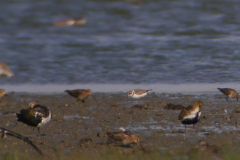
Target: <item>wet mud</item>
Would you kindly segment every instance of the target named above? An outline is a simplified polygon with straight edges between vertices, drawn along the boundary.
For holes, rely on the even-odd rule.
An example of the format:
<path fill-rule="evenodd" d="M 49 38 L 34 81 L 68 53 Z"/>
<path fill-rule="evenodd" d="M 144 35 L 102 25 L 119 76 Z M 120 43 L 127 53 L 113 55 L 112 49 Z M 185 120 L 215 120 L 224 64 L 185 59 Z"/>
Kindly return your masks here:
<path fill-rule="evenodd" d="M 80 153 L 101 153 L 110 148 L 115 149 L 122 154 L 132 154 L 136 152 L 147 154 L 155 152 L 159 153 L 167 151 L 169 155 L 175 155 L 179 150 L 187 156 L 196 149 L 198 149 L 197 144 L 201 139 L 213 146 L 218 146 L 221 150 L 226 144 L 232 147 L 239 148 L 240 136 L 240 107 L 236 99 L 229 99 L 229 101 L 222 95 L 217 93 L 213 94 L 188 95 L 182 94 L 160 94 L 150 93 L 145 97 L 138 99 L 127 97 L 126 93 L 93 93 L 97 102 L 90 96 L 83 104 L 80 100 L 76 103 L 74 98 L 64 93 L 59 94 L 41 94 L 19 93 L 11 92 L 4 96 L 0 105 L 0 126 L 28 137 L 42 151 L 44 155 L 56 155 Z M 52 113 L 52 120 L 40 129 L 41 135 L 38 134 L 37 128 L 31 127 L 17 121 L 16 114 L 22 109 L 28 107 L 28 103 L 37 100 L 42 104 L 46 105 Z M 188 106 L 196 100 L 203 102 L 201 119 L 193 129 L 192 125 L 187 126 L 187 133 L 185 133 L 185 128 L 177 118 L 181 110 L 166 110 L 164 109 L 168 104 Z M 140 138 L 140 144 L 128 147 L 124 147 L 108 141 L 108 138 L 103 134 L 106 132 L 119 131 L 120 126 L 124 128 Z M 38 154 L 32 147 L 20 140 L 13 137 L 8 137 L 1 142 L 2 150 L 15 149 L 22 153 Z M 205 146 L 204 150 L 212 150 Z"/>

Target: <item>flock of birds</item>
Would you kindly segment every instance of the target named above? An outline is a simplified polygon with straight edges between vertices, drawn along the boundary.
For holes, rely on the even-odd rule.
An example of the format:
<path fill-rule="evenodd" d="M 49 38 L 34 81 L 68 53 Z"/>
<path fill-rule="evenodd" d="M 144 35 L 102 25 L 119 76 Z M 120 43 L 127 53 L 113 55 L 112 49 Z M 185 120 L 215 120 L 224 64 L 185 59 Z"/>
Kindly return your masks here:
<path fill-rule="evenodd" d="M 26 109 L 21 109 L 19 113 L 16 113 L 17 119 L 17 121 L 22 122 L 30 126 L 36 127 L 38 128 L 38 132 L 40 135 L 40 127 L 47 123 L 51 120 L 51 111 L 44 105 L 40 104 L 37 102 L 30 102 L 28 108 Z M 202 102 L 200 101 L 195 101 L 192 106 L 185 107 L 182 109 L 180 113 L 178 118 L 181 122 L 181 123 L 185 125 L 185 133 L 187 133 L 186 126 L 187 125 L 191 125 L 192 123 L 193 127 L 199 120 L 201 115 L 201 110 Z M 108 138 L 117 142 L 121 142 L 124 145 L 129 145 L 134 143 L 137 144 L 139 143 L 139 139 L 140 138 L 128 131 L 123 130 L 119 132 L 108 132 L 105 134 L 109 137 Z M 68 90 L 64 91 L 66 92 L 71 96 L 77 99 L 75 100 L 77 101 L 81 101 L 84 103 L 86 99 L 90 96 L 92 96 L 97 103 L 97 101 L 94 97 L 91 90 L 89 89 L 76 89 L 74 90 Z M 128 96 L 130 96 L 134 98 L 140 98 L 146 96 L 149 92 L 153 91 L 151 89 L 149 90 L 135 89 L 128 92 Z M 222 93 L 226 95 L 226 97 L 228 101 L 228 97 L 235 98 L 238 100 L 238 94 L 234 89 L 228 88 L 218 88 Z M 0 101 L 6 92 L 4 89 L 0 89 Z"/>
<path fill-rule="evenodd" d="M 17 121 L 22 122 L 27 125 L 32 126 L 38 128 L 38 132 L 40 135 L 40 127 L 49 122 L 50 122 L 52 115 L 50 110 L 44 105 L 40 104 L 37 102 L 30 102 L 29 107 L 25 109 L 21 109 L 19 113 L 16 113 Z M 181 123 L 185 125 L 185 133 L 187 133 L 186 125 L 195 125 L 199 120 L 201 115 L 201 111 L 202 101 L 195 101 L 193 104 L 187 107 L 183 107 L 180 113 L 178 118 L 181 122 Z M 139 144 L 139 137 L 133 134 L 129 131 L 121 130 L 123 131 L 115 132 L 108 132 L 104 134 L 111 140 L 115 142 L 119 142 L 124 146 L 132 144 Z M 77 89 L 73 90 L 66 90 L 65 92 L 76 99 L 75 104 L 78 100 L 84 103 L 86 99 L 90 96 L 97 102 L 96 98 L 93 95 L 91 89 Z M 153 89 L 145 90 L 139 89 L 135 89 L 128 92 L 128 96 L 135 98 L 140 98 L 146 96 Z M 226 95 L 226 99 L 231 98 L 236 98 L 238 102 L 239 95 L 234 89 L 228 88 L 219 88 L 217 89 Z M 10 77 L 14 75 L 9 69 L 5 63 L 0 62 L 0 74 Z M 0 128 L 2 132 L 2 138 L 4 137 L 5 133 L 9 133 L 11 136 L 13 132 L 3 128 Z M 6 92 L 4 89 L 0 89 L 0 102 L 2 101 L 2 97 L 4 96 Z M 23 139 L 27 140 L 26 138 L 22 138 Z M 14 135 L 18 135 L 17 133 Z M 19 138 L 19 136 L 16 137 Z"/>

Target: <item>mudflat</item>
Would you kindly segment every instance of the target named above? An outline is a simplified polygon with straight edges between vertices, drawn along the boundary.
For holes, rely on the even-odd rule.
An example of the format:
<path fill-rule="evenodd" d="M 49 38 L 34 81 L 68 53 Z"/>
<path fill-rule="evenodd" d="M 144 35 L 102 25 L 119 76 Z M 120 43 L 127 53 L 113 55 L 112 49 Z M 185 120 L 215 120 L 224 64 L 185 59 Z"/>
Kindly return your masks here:
<path fill-rule="evenodd" d="M 4 96 L 0 105 L 0 126 L 28 137 L 43 153 L 47 157 L 70 156 L 76 155 L 76 159 L 82 156 L 94 159 L 101 159 L 101 154 L 105 154 L 110 151 L 122 155 L 151 155 L 156 154 L 159 156 L 163 155 L 174 159 L 178 156 L 182 156 L 183 159 L 187 159 L 198 152 L 212 152 L 213 156 L 221 158 L 223 152 L 226 148 L 235 149 L 239 149 L 240 139 L 240 111 L 238 102 L 234 99 L 227 100 L 222 94 L 162 94 L 150 93 L 145 97 L 138 99 L 127 97 L 127 94 L 122 92 L 116 93 L 93 93 L 97 102 L 90 96 L 83 104 L 80 100 L 75 104 L 75 99 L 65 93 L 38 94 L 11 92 Z M 17 121 L 16 115 L 22 108 L 28 108 L 29 102 L 37 100 L 48 108 L 52 114 L 52 120 L 41 128 L 41 135 L 38 134 L 37 129 Z M 190 105 L 196 100 L 200 100 L 203 103 L 202 108 L 202 114 L 199 122 L 198 122 L 193 129 L 192 125 L 187 126 L 187 133 L 185 133 L 185 126 L 178 120 L 179 110 L 163 110 L 170 103 L 176 105 L 180 104 L 186 107 Z M 21 140 L 10 136 L 1 141 L 1 153 L 15 152 L 21 155 L 35 156 L 37 153 L 32 147 Z M 140 138 L 140 144 L 125 147 L 108 140 L 104 133 L 118 131 L 121 126 Z M 201 140 L 207 142 L 209 145 L 198 145 Z M 210 149 L 212 146 L 218 146 L 216 150 Z"/>

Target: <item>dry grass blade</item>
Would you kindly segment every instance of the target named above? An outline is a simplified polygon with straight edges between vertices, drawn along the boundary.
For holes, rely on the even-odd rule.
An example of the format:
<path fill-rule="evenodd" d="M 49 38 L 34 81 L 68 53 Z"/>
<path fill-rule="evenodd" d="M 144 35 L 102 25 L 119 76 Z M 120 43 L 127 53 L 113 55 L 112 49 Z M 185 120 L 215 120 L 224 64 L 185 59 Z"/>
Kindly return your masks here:
<path fill-rule="evenodd" d="M 2 130 L 2 135 L 1 137 L 3 138 L 7 136 L 5 135 L 9 135 L 17 138 L 20 139 L 29 144 L 41 155 L 43 156 L 43 154 L 41 150 L 35 145 L 33 143 L 30 139 L 20 134 L 9 130 L 4 128 L 0 127 L 1 132 Z"/>

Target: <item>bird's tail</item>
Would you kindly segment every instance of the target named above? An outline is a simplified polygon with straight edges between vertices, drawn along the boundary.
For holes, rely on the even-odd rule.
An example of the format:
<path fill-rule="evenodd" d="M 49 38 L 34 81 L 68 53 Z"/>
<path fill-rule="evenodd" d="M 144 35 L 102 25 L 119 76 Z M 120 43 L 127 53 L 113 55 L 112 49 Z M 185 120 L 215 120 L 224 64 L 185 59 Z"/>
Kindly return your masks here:
<path fill-rule="evenodd" d="M 152 89 L 148 89 L 150 90 L 146 90 L 147 93 L 152 91 Z"/>

